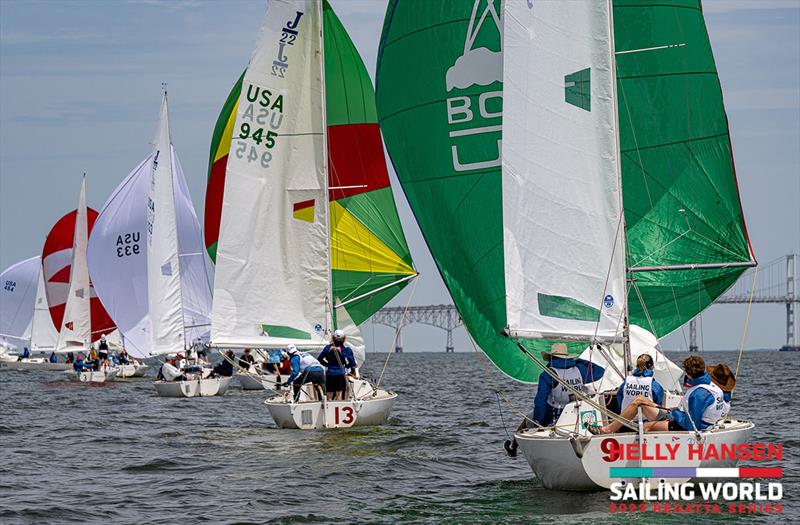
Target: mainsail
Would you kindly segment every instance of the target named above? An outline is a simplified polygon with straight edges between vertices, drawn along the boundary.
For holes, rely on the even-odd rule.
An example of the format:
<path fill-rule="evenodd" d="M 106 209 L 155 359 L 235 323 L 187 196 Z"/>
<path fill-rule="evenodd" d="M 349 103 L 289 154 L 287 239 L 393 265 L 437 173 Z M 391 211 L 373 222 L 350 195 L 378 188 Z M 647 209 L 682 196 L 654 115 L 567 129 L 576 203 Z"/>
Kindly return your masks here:
<path fill-rule="evenodd" d="M 354 323 L 360 324 L 398 293 L 416 273 L 397 213 L 385 163 L 371 82 L 358 52 L 328 2 L 323 2 L 325 81 L 325 113 L 327 117 L 331 270 L 334 303 L 343 306 Z M 212 141 L 206 199 L 205 232 L 206 245 L 213 260 L 216 256 L 225 177 L 244 74 L 233 87 L 219 116 Z M 336 326 L 340 328 L 337 314 L 341 308 L 334 311 Z"/>
<path fill-rule="evenodd" d="M 144 358 L 162 351 L 176 351 L 179 345 L 154 345 L 151 340 L 151 323 L 149 302 L 148 257 L 148 204 L 155 149 L 125 178 L 108 199 L 95 223 L 89 242 L 88 254 L 90 271 L 95 288 L 123 335 L 126 350 L 135 357 Z M 182 316 L 179 329 L 172 335 L 180 334 L 182 347 L 184 331 L 187 344 L 199 337 L 207 339 L 210 326 L 211 294 L 207 274 L 200 227 L 177 155 L 171 146 L 172 189 L 174 194 L 173 212 L 177 228 L 177 236 Z M 169 164 L 167 156 L 159 153 L 159 165 Z M 165 287 L 163 291 L 175 294 L 174 288 Z M 172 270 L 175 258 L 167 255 Z M 153 230 L 156 235 L 161 229 L 157 224 Z M 174 310 L 170 323 L 175 324 Z M 163 262 L 158 266 L 159 276 Z M 119 275 L 125 275 L 126 279 L 119 279 Z"/>
<path fill-rule="evenodd" d="M 67 351 L 74 347 L 79 348 L 84 348 L 92 342 L 92 334 L 90 300 L 90 283 L 86 253 L 88 242 L 88 227 L 86 197 L 86 180 L 84 175 L 81 187 L 74 228 L 68 292 L 61 327 L 56 347 L 56 351 Z"/>
<path fill-rule="evenodd" d="M 70 284 L 73 243 L 75 235 L 75 225 L 77 217 L 77 210 L 73 210 L 59 219 L 48 234 L 42 251 L 42 264 L 45 287 L 51 322 L 56 329 L 60 329 L 62 325 Z M 102 335 L 107 334 L 115 329 L 114 323 L 104 308 L 90 281 L 89 288 L 91 295 L 90 303 L 92 330 L 92 341 L 98 340 Z M 88 228 L 90 234 L 98 214 L 94 209 L 86 208 Z"/>
<path fill-rule="evenodd" d="M 307 345 L 319 344 L 330 325 L 330 287 L 326 149 L 324 140 L 323 85 L 321 34 L 321 11 L 314 1 L 276 1 L 269 3 L 257 44 L 244 77 L 233 129 L 235 136 L 227 162 L 217 247 L 211 340 L 217 346 L 252 347 L 283 346 L 291 342 Z"/>
<path fill-rule="evenodd" d="M 505 76 L 540 73 L 511 71 L 502 43 L 518 45 L 521 38 L 548 38 L 547 29 L 525 35 L 516 17 L 502 16 L 500 0 L 453 0 L 445 3 L 390 0 L 387 10 L 377 64 L 377 110 L 387 147 L 407 197 L 444 280 L 473 339 L 502 371 L 522 381 L 536 381 L 540 370 L 502 333 L 509 325 L 507 282 L 508 251 L 504 241 L 507 176 L 501 143 L 506 135 L 502 111 Z M 738 194 L 721 91 L 699 2 L 660 2 L 656 5 L 618 1 L 613 3 L 614 39 L 616 54 L 618 129 L 628 264 L 636 271 L 635 285 L 628 293 L 630 322 L 665 336 L 705 308 L 732 283 L 752 260 Z M 522 92 L 535 105 L 560 92 L 559 105 L 569 104 L 575 112 L 595 112 L 610 86 L 598 86 L 598 74 L 567 59 L 546 92 Z M 521 17 L 546 16 L 551 4 L 508 0 L 504 6 Z M 579 239 L 564 239 L 559 251 L 592 249 Z M 534 253 L 538 246 L 526 246 L 536 256 L 569 262 L 565 253 Z M 548 348 L 550 341 L 522 339 L 523 344 L 536 351 Z M 585 204 L 578 194 L 561 204 L 570 210 Z M 540 123 L 543 138 L 557 137 L 548 120 Z M 611 272 L 613 264 L 606 247 L 598 256 Z M 553 6 L 591 6 L 589 2 L 553 2 Z M 548 152 L 544 150 L 528 160 L 542 165 Z M 606 306 L 605 296 L 586 306 L 598 310 Z M 696 263 L 711 265 L 701 270 L 683 266 Z M 558 144 L 559 149 L 584 146 L 580 144 Z M 509 54 L 526 58 L 520 48 Z M 513 92 L 517 98 L 524 86 L 518 85 Z M 557 249 L 551 244 L 540 251 Z"/>

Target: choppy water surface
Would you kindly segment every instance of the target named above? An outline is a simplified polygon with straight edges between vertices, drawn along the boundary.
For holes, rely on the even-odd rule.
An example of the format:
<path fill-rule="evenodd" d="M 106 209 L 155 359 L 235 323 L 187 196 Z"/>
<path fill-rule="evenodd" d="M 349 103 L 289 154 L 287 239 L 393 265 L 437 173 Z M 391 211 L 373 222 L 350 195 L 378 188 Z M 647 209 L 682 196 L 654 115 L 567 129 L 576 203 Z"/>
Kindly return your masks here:
<path fill-rule="evenodd" d="M 502 449 L 504 420 L 510 433 L 519 421 L 512 407 L 503 402 L 501 415 L 495 392 L 499 387 L 516 405 L 528 410 L 536 388 L 510 381 L 476 354 L 407 353 L 392 356 L 383 383 L 401 394 L 389 424 L 382 427 L 316 432 L 277 429 L 262 403 L 266 394 L 232 389 L 223 397 L 178 400 L 157 398 L 150 381 L 120 382 L 94 387 L 66 383 L 55 373 L 2 372 L 0 400 L 0 523 L 120 523 L 413 522 L 452 523 L 475 522 L 532 523 L 567 522 L 613 523 L 746 521 L 752 523 L 800 520 L 798 403 L 795 383 L 799 354 L 772 352 L 746 353 L 735 396 L 734 412 L 757 422 L 755 440 L 783 442 L 785 455 L 784 466 L 784 515 L 759 517 L 705 516 L 609 515 L 609 493 L 578 494 L 543 490 L 523 458 L 507 459 Z M 377 376 L 386 355 L 372 355 L 366 366 L 368 376 Z M 703 353 L 709 362 L 734 362 L 736 353 Z"/>

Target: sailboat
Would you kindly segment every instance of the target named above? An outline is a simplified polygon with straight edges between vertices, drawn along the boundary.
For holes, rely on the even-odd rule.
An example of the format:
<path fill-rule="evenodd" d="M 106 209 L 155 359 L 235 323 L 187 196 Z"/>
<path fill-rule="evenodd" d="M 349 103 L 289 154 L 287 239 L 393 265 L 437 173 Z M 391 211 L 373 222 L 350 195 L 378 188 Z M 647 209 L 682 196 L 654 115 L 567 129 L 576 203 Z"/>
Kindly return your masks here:
<path fill-rule="evenodd" d="M 32 353 L 51 352 L 55 350 L 58 334 L 51 321 L 46 297 L 40 257 L 36 256 L 14 264 L 0 274 L 0 343 L 3 347 L 0 351 L 0 369 L 19 370 L 65 370 L 69 366 L 64 363 L 50 363 L 48 359 L 41 357 L 31 357 L 25 358 L 18 354 L 7 352 L 8 347 L 18 349 L 22 346 L 28 347 Z"/>
<path fill-rule="evenodd" d="M 128 354 L 138 359 L 184 352 L 197 340 L 208 340 L 211 299 L 200 228 L 185 178 L 171 139 L 167 92 L 163 96 L 153 150 L 122 182 L 108 199 L 95 224 L 89 247 L 89 263 L 96 289 L 120 329 Z M 192 397 L 225 394 L 230 378 L 203 378 L 203 374 L 191 380 L 177 382 L 155 381 L 157 395 L 168 397 Z"/>
<path fill-rule="evenodd" d="M 212 144 L 206 205 L 206 244 L 216 264 L 212 316 L 211 345 L 222 348 L 284 349 L 291 343 L 302 349 L 319 351 L 329 340 L 334 328 L 348 332 L 348 344 L 360 337 L 357 327 L 407 285 L 416 275 L 391 193 L 376 116 L 371 82 L 353 44 L 327 1 L 270 1 L 255 51 L 247 69 L 232 90 L 217 123 Z M 382 424 L 386 421 L 398 395 L 360 378 L 350 378 L 348 401 L 315 400 L 305 387 L 297 403 L 289 392 L 268 398 L 265 404 L 279 427 L 310 429 Z"/>
<path fill-rule="evenodd" d="M 79 352 L 89 352 L 93 338 L 92 329 L 91 291 L 86 252 L 89 232 L 88 213 L 86 203 L 86 180 L 85 175 L 82 181 L 78 207 L 75 213 L 75 218 L 69 272 L 68 290 L 55 351 L 56 353 Z M 65 370 L 68 379 L 85 383 L 100 383 L 113 380 L 118 371 L 107 366 L 103 369 L 86 371 Z"/>
<path fill-rule="evenodd" d="M 693 318 L 736 281 L 746 268 L 755 265 L 740 202 L 721 90 L 700 5 L 668 1 L 655 3 L 459 0 L 447 4 L 389 1 L 377 64 L 377 97 L 379 118 L 390 156 L 417 221 L 473 341 L 508 377 L 534 384 L 544 367 L 540 354 L 558 340 L 595 362 L 618 363 L 607 372 L 615 389 L 631 368 L 632 356 L 645 351 L 658 360 L 667 386 L 680 390 L 676 366 L 658 351 L 658 340 Z M 593 396 L 579 392 L 553 427 L 520 431 L 515 437 L 537 477 L 546 488 L 573 490 L 608 488 L 612 480 L 599 448 L 602 439 L 589 437 L 587 426 L 608 418 L 599 385 L 591 386 Z M 647 442 L 690 442 L 741 444 L 750 437 L 754 424 L 731 417 L 702 432 L 648 433 Z M 620 444 L 645 441 L 640 431 L 614 435 Z M 702 463 L 683 457 L 671 466 L 730 466 L 724 463 Z M 613 466 L 650 466 L 645 462 L 633 461 Z M 666 399 L 674 407 L 679 391 Z"/>

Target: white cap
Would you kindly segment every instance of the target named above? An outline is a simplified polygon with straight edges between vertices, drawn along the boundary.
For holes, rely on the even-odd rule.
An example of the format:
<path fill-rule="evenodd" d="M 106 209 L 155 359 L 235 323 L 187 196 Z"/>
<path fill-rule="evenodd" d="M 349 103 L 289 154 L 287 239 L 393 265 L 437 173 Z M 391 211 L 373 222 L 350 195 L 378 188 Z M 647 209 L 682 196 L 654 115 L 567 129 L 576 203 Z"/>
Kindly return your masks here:
<path fill-rule="evenodd" d="M 339 329 L 338 329 L 334 331 L 333 336 L 333 337 L 338 339 L 346 337 L 343 331 Z"/>
<path fill-rule="evenodd" d="M 298 352 L 297 347 L 293 344 L 289 344 L 287 347 L 287 351 L 289 354 L 293 354 Z"/>

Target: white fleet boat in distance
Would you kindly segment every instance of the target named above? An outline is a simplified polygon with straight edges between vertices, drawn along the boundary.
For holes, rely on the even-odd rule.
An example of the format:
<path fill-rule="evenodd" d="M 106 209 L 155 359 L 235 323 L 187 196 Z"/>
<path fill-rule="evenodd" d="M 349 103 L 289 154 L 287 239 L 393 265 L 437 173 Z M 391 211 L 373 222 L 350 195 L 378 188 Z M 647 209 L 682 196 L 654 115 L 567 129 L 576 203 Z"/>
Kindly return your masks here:
<path fill-rule="evenodd" d="M 185 352 L 196 339 L 208 339 L 211 299 L 200 227 L 180 164 L 171 141 L 167 96 L 164 92 L 153 150 L 122 182 L 106 202 L 95 224 L 89 244 L 89 265 L 96 290 L 118 327 L 127 353 L 137 359 Z M 184 381 L 154 381 L 157 395 L 167 397 L 193 397 L 225 394 L 231 378 L 208 378 L 199 373 Z"/>
<path fill-rule="evenodd" d="M 75 220 L 68 290 L 62 322 L 56 346 L 56 353 L 79 352 L 90 352 L 92 343 L 92 321 L 90 281 L 86 253 L 88 242 L 88 213 L 86 203 L 86 178 L 84 174 Z M 68 379 L 85 383 L 99 383 L 113 380 L 118 372 L 106 365 L 100 370 L 65 370 Z"/>
<path fill-rule="evenodd" d="M 376 76 L 379 119 L 390 156 L 412 209 L 468 331 L 478 347 L 508 376 L 535 384 L 542 372 L 573 397 L 555 423 L 545 428 L 532 421 L 515 438 L 536 475 L 547 488 L 570 490 L 608 489 L 612 479 L 600 445 L 609 435 L 591 436 L 587 426 L 621 417 L 606 408 L 605 400 L 631 371 L 633 355 L 646 351 L 662 365 L 664 386 L 675 390 L 665 403 L 674 408 L 681 388 L 676 367 L 657 351 L 657 340 L 692 319 L 755 264 L 744 223 L 720 86 L 700 5 L 688 10 L 685 1 L 636 2 L 584 1 L 542 2 L 479 0 L 448 3 L 390 0 L 380 45 Z M 738 444 L 747 441 L 754 428 L 750 421 L 727 417 L 703 430 L 642 433 L 642 426 L 626 419 L 631 432 L 612 435 L 620 443 L 681 443 L 683 452 L 691 442 Z M 539 357 L 558 341 L 595 362 L 606 362 L 610 385 L 589 385 L 578 391 Z M 679 457 L 671 467 L 720 466 Z M 634 461 L 614 463 L 615 467 L 650 467 Z"/>
<path fill-rule="evenodd" d="M 0 370 L 37 370 L 60 371 L 68 369 L 69 365 L 63 362 L 51 363 L 48 357 L 33 356 L 34 353 L 50 353 L 54 351 L 57 343 L 58 333 L 52 323 L 47 302 L 41 266 L 41 258 L 36 256 L 13 265 L 0 274 Z M 27 347 L 32 355 L 26 358 L 20 349 Z"/>
<path fill-rule="evenodd" d="M 270 0 L 248 68 L 231 91 L 215 128 L 206 201 L 206 244 L 216 264 L 212 316 L 211 345 L 221 348 L 286 348 L 290 345 L 317 353 L 328 343 L 333 329 L 354 330 L 416 276 L 390 188 L 376 116 L 371 82 L 352 42 L 328 3 L 320 0 Z M 359 378 L 349 390 L 346 401 L 330 402 L 316 397 L 309 388 L 296 401 L 290 391 L 267 399 L 265 404 L 279 427 L 316 429 L 385 423 L 398 395 Z"/>

